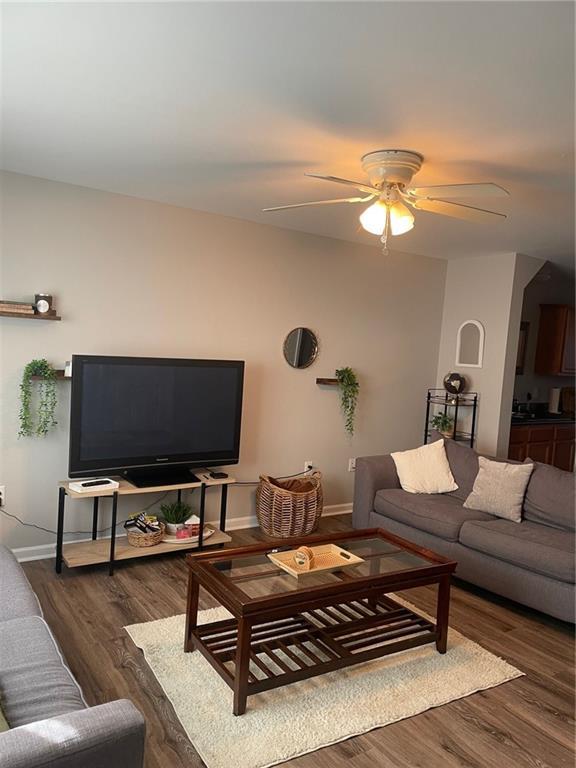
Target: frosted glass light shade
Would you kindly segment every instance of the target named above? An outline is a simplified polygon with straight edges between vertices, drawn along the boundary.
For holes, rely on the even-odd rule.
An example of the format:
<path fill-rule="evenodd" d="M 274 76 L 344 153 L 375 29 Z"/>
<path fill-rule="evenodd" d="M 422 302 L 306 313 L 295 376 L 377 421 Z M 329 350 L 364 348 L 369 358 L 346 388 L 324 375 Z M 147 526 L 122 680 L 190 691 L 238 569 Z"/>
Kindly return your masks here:
<path fill-rule="evenodd" d="M 414 217 L 406 205 L 400 202 L 396 202 L 389 208 L 390 220 L 390 226 L 391 232 L 394 236 L 403 234 L 411 230 L 414 226 Z"/>
<path fill-rule="evenodd" d="M 368 232 L 375 235 L 382 235 L 385 229 L 386 219 L 388 212 L 387 206 L 382 201 L 377 201 L 370 206 L 359 216 L 359 220 L 363 228 Z"/>

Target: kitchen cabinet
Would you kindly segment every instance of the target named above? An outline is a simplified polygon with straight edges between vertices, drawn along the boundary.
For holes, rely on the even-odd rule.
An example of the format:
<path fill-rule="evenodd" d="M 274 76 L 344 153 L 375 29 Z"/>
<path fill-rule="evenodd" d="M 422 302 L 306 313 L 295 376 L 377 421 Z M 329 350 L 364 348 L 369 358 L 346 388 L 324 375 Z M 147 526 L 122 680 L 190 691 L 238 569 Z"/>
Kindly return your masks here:
<path fill-rule="evenodd" d="M 508 458 L 519 461 L 523 461 L 527 458 L 546 464 L 550 464 L 567 471 L 574 471 L 575 449 L 575 425 L 571 423 L 528 425 L 515 425 L 511 426 Z"/>
<path fill-rule="evenodd" d="M 559 375 L 572 376 L 576 373 L 575 334 L 575 310 L 572 306 L 547 304 L 540 306 L 540 315 L 534 371 L 540 375 Z"/>

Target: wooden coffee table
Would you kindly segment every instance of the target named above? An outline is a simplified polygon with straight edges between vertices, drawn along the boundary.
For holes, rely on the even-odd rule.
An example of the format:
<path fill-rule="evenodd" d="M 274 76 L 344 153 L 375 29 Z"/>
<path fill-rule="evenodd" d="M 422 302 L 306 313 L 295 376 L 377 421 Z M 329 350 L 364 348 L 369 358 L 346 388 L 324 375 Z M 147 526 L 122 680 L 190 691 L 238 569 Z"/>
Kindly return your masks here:
<path fill-rule="evenodd" d="M 269 542 L 252 546 L 188 556 L 189 577 L 184 651 L 189 652 L 198 649 L 234 692 L 233 712 L 236 716 L 245 713 L 248 696 L 307 678 L 433 642 L 440 653 L 446 653 L 449 609 L 450 580 L 457 563 L 380 529 L 365 530 Z M 364 559 L 363 563 L 336 572 L 313 574 L 297 579 L 273 564 L 267 556 L 269 552 L 332 542 Z M 431 622 L 390 597 L 387 593 L 438 583 L 436 622 Z M 204 588 L 232 614 L 233 618 L 208 624 L 197 625 L 199 586 Z"/>

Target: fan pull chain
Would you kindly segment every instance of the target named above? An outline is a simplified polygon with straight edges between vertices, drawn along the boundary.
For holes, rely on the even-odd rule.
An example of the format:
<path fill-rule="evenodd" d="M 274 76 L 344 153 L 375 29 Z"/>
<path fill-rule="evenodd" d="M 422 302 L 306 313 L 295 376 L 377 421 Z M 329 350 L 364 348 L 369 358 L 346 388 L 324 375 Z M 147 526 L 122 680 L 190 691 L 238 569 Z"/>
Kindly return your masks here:
<path fill-rule="evenodd" d="M 386 208 L 386 215 L 384 232 L 379 241 L 382 243 L 382 249 L 383 255 L 388 256 L 389 254 L 387 244 L 389 232 L 389 228 L 390 214 L 388 208 Z"/>

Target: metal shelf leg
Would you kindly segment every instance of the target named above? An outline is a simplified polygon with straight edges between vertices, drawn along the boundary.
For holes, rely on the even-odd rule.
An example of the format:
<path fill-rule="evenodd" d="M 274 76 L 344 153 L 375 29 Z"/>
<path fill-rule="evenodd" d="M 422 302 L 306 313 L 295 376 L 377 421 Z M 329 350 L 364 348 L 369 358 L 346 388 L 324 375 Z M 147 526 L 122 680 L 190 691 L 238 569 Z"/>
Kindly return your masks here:
<path fill-rule="evenodd" d="M 62 569 L 62 561 L 64 525 L 64 517 L 65 499 L 66 493 L 64 487 L 59 487 L 58 512 L 57 529 L 56 556 L 55 569 L 57 574 L 60 574 Z"/>
<path fill-rule="evenodd" d="M 228 485 L 224 483 L 221 487 L 221 494 L 220 517 L 220 530 L 225 531 L 226 524 L 227 504 Z"/>
<path fill-rule="evenodd" d="M 114 571 L 114 561 L 115 553 L 116 533 L 117 512 L 118 500 L 118 493 L 114 492 L 112 500 L 112 511 L 110 548 L 109 571 L 109 575 L 112 576 Z"/>

